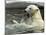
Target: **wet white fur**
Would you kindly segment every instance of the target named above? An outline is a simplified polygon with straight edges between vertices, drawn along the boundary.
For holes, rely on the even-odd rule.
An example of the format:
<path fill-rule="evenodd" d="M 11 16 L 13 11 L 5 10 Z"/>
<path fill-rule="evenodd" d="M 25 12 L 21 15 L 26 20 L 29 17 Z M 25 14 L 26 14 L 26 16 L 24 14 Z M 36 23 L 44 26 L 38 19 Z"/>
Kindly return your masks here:
<path fill-rule="evenodd" d="M 28 20 L 28 24 L 31 20 L 30 18 L 32 18 L 32 22 L 33 23 L 29 23 L 34 27 L 31 28 L 35 31 L 33 32 L 43 32 L 40 30 L 42 30 L 44 26 L 44 22 L 43 21 L 40 13 L 40 9 L 35 5 L 30 5 L 26 7 L 28 8 L 24 9 L 33 17 L 29 17 Z"/>

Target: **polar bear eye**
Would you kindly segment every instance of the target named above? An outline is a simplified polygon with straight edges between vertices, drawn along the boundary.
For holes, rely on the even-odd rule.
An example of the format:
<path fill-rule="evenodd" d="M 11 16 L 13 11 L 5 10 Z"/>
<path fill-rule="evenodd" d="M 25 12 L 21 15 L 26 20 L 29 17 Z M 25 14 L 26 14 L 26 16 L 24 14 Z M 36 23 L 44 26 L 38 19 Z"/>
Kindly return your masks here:
<path fill-rule="evenodd" d="M 30 7 L 29 9 L 31 9 Z"/>

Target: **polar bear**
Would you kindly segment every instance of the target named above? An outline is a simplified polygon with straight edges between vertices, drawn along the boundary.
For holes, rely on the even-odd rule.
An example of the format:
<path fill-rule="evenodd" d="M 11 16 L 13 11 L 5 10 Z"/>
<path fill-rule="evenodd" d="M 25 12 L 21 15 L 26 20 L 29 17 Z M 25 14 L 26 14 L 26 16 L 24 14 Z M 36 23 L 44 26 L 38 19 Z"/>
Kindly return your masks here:
<path fill-rule="evenodd" d="M 40 8 L 39 10 L 38 6 L 34 5 L 31 5 L 27 6 L 28 7 L 24 10 L 30 15 L 29 17 L 26 21 L 28 22 L 25 23 L 32 25 L 32 28 L 33 32 L 43 32 L 40 30 L 44 29 L 44 23 L 41 16 L 40 12 Z M 32 19 L 32 23 L 31 21 Z M 31 22 L 31 23 L 30 24 L 30 22 Z"/>

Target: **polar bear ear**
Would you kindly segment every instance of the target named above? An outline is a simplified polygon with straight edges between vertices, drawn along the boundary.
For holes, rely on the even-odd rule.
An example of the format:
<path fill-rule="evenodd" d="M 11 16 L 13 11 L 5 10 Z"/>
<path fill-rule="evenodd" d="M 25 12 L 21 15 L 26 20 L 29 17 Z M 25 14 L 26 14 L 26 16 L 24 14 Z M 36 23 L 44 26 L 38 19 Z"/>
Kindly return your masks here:
<path fill-rule="evenodd" d="M 36 9 L 37 12 L 39 9 Z"/>

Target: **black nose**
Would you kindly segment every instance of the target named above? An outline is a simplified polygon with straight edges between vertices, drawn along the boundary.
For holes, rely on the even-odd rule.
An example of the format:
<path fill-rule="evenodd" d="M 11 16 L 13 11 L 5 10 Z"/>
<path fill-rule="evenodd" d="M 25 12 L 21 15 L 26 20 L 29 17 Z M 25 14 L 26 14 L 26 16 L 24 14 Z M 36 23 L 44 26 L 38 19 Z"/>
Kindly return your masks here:
<path fill-rule="evenodd" d="M 26 13 L 26 10 L 23 11 Z"/>

